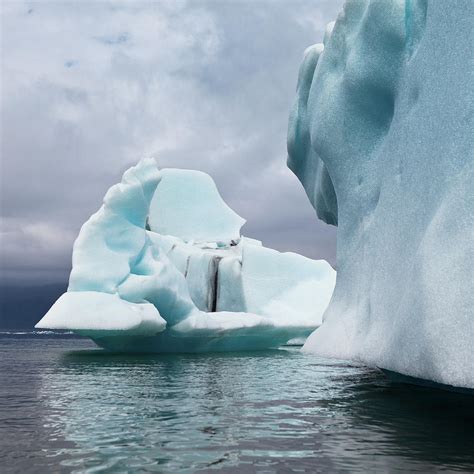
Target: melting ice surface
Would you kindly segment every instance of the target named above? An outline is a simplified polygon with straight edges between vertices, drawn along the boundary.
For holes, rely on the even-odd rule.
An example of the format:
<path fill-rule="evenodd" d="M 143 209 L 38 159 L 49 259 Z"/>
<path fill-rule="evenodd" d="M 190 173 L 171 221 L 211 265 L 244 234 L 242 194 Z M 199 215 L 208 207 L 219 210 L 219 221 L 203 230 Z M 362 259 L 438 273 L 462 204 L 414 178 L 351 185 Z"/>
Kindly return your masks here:
<path fill-rule="evenodd" d="M 473 36 L 474 2 L 467 0 L 452 2 L 417 0 L 359 0 L 347 1 L 336 22 L 328 26 L 324 42 L 307 49 L 300 71 L 295 105 L 290 116 L 288 142 L 289 166 L 299 178 L 320 218 L 338 226 L 337 285 L 322 325 L 307 340 L 304 349 L 322 356 L 357 360 L 409 376 L 458 387 L 474 388 L 473 247 L 474 230 L 472 43 Z"/>
<path fill-rule="evenodd" d="M 240 236 L 240 228 L 245 221 L 225 204 L 211 178 L 203 172 L 173 169 L 158 170 L 154 159 L 145 159 L 125 172 L 121 182 L 107 192 L 103 205 L 83 226 L 74 246 L 72 271 L 67 292 L 61 296 L 36 327 L 52 329 L 67 329 L 90 337 L 103 347 L 119 351 L 168 352 L 193 352 L 273 348 L 294 338 L 305 337 L 318 326 L 331 297 L 335 283 L 335 272 L 326 261 L 314 261 L 294 253 L 282 253 L 263 247 L 261 242 Z"/>

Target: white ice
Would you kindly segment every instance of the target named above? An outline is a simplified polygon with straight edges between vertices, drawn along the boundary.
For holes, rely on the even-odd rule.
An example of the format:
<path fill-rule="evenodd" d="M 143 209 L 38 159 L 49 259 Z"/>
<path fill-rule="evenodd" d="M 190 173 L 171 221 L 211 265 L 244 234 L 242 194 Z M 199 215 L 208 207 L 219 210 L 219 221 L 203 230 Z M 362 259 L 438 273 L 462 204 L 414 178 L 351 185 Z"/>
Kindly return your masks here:
<path fill-rule="evenodd" d="M 144 335 L 162 332 L 166 326 L 166 322 L 159 314 L 155 306 L 150 303 L 145 302 L 137 304 L 126 301 L 116 294 L 111 294 L 93 291 L 82 291 L 80 292 L 67 292 L 62 295 L 43 319 L 40 327 L 46 327 L 50 329 L 64 329 L 73 330 L 80 334 L 92 335 L 97 337 L 116 334 Z M 63 318 L 66 313 L 68 318 Z"/>

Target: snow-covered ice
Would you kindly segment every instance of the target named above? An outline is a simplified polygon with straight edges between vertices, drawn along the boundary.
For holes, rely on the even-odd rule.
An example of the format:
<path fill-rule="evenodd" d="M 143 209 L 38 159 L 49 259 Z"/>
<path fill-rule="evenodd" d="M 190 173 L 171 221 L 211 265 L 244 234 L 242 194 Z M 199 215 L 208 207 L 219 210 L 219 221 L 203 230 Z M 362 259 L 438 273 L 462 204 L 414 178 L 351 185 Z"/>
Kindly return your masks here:
<path fill-rule="evenodd" d="M 198 171 L 169 169 L 159 170 L 153 159 L 145 159 L 125 172 L 122 182 L 112 187 L 105 196 L 103 206 L 84 224 L 74 245 L 73 262 L 68 291 L 62 295 L 36 327 L 41 328 L 68 329 L 92 338 L 100 345 L 111 350 L 128 351 L 162 352 L 260 349 L 276 347 L 291 339 L 305 337 L 319 325 L 335 284 L 335 272 L 326 261 L 314 261 L 294 253 L 282 253 L 263 247 L 260 241 L 240 236 L 240 228 L 245 221 L 225 204 L 210 176 Z"/>
<path fill-rule="evenodd" d="M 474 293 L 473 282 L 474 252 L 473 111 L 472 58 L 474 2 L 467 0 L 452 2 L 417 0 L 349 0 L 335 23 L 329 26 L 323 43 L 306 50 L 300 71 L 295 104 L 290 116 L 288 137 L 289 165 L 301 181 L 320 219 L 338 226 L 337 261 L 338 274 L 336 288 L 322 325 L 307 340 L 304 349 L 322 356 L 355 360 L 410 376 L 452 386 L 474 388 Z"/>

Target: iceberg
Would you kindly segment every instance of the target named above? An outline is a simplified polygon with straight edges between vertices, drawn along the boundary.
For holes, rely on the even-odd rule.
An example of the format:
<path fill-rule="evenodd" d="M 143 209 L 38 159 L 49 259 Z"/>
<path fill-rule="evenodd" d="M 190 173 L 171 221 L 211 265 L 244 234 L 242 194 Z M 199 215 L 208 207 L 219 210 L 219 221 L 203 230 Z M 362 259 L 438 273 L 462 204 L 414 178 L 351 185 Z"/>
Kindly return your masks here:
<path fill-rule="evenodd" d="M 294 338 L 305 338 L 321 323 L 322 315 L 328 304 L 335 285 L 335 271 L 326 261 L 315 261 L 293 253 L 283 253 L 263 247 L 261 242 L 240 235 L 240 229 L 245 221 L 224 202 L 210 176 L 198 171 L 173 169 L 159 170 L 153 159 L 144 159 L 124 173 L 121 183 L 115 185 L 106 193 L 102 207 L 82 227 L 73 249 L 73 264 L 67 292 L 61 296 L 36 326 L 40 328 L 67 329 L 91 338 L 100 346 L 113 351 L 136 352 L 195 352 L 275 348 Z"/>
<path fill-rule="evenodd" d="M 348 0 L 335 23 L 329 25 L 323 42 L 306 50 L 300 70 L 295 104 L 290 114 L 288 138 L 288 165 L 300 180 L 320 219 L 337 227 L 337 283 L 322 324 L 306 341 L 303 350 L 326 357 L 355 360 L 413 380 L 427 381 L 445 386 L 474 389 L 473 241 L 474 229 L 472 42 L 473 38 L 474 2 L 467 0 L 452 2 L 417 0 Z"/>

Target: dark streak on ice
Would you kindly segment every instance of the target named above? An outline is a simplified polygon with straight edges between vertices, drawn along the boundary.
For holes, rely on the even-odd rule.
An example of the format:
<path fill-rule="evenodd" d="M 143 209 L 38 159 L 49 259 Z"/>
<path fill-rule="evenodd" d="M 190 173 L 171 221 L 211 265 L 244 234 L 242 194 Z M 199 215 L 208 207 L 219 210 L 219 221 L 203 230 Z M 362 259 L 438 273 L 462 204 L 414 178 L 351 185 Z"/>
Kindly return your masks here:
<path fill-rule="evenodd" d="M 184 276 L 186 279 L 189 269 L 191 255 L 188 255 L 187 258 L 186 263 L 186 267 L 185 271 Z"/>
<path fill-rule="evenodd" d="M 210 261 L 210 277 L 208 299 L 208 311 L 212 312 L 216 312 L 217 308 L 218 292 L 218 276 L 219 264 L 222 257 L 218 256 L 214 256 Z"/>

